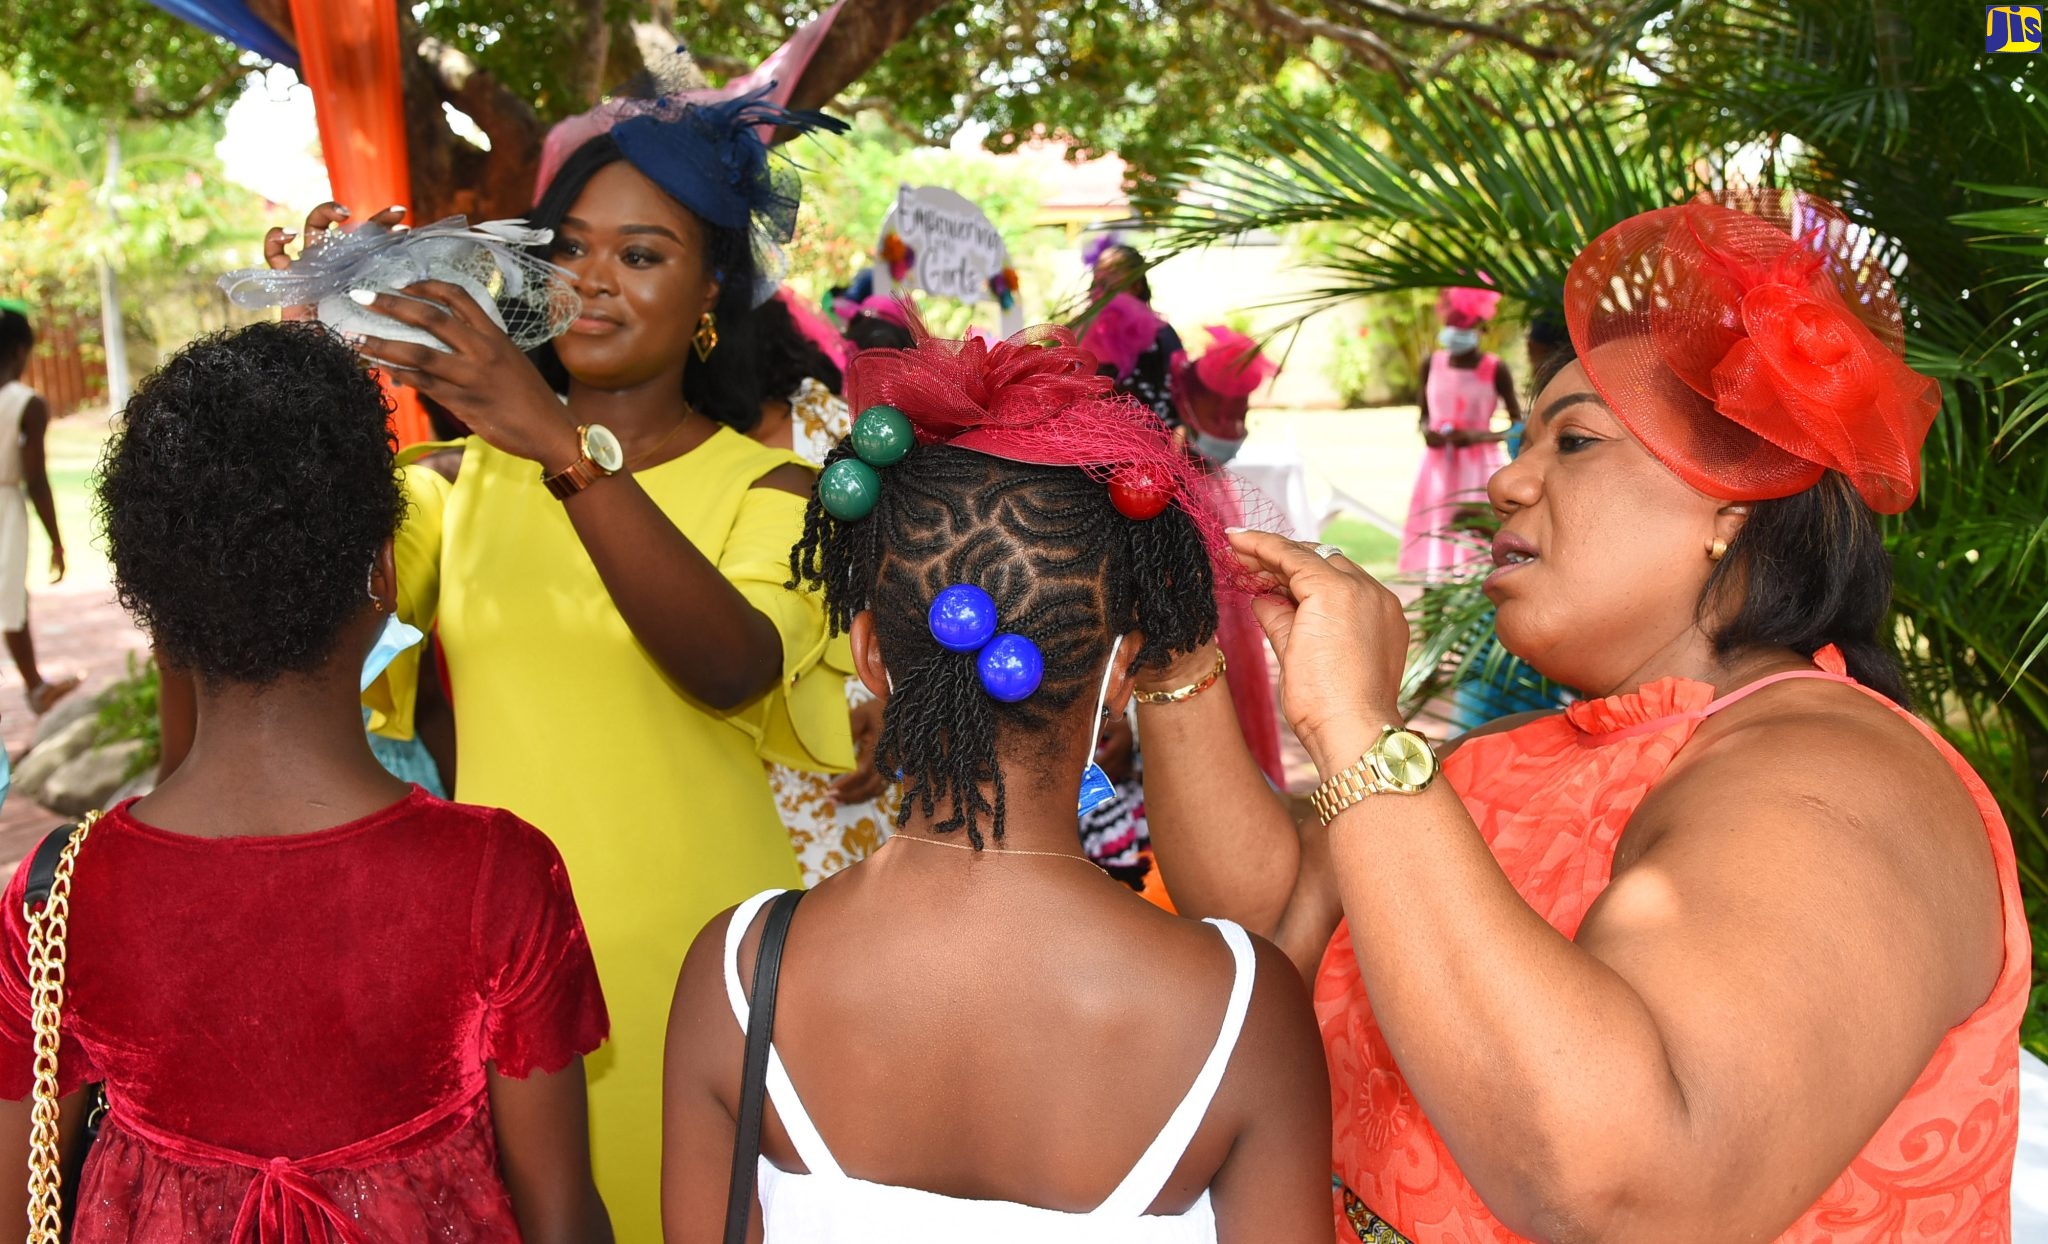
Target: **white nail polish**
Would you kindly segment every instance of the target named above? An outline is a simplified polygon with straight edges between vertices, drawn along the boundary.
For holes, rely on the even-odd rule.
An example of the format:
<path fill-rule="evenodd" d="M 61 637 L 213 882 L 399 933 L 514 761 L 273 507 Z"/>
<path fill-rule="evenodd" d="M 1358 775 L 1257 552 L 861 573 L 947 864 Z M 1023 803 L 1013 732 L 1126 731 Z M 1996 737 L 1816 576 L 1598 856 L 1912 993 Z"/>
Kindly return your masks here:
<path fill-rule="evenodd" d="M 392 213 L 405 214 L 407 210 L 403 205 L 395 205 L 387 209 L 387 214 Z"/>
<path fill-rule="evenodd" d="M 348 296 L 359 305 L 368 306 L 374 302 L 377 296 L 376 292 L 369 289 L 358 288 L 348 291 Z"/>
<path fill-rule="evenodd" d="M 280 234 L 280 241 L 284 242 L 288 242 L 294 239 L 298 236 L 297 231 L 285 231 Z"/>

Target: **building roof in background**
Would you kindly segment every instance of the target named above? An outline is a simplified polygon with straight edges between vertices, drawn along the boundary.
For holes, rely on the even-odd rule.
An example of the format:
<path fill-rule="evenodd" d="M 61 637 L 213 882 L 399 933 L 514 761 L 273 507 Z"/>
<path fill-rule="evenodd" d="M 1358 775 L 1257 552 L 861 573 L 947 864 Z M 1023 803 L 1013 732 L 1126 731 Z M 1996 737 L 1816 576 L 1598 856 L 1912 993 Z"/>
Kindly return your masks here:
<path fill-rule="evenodd" d="M 1040 139 L 1020 146 L 1016 151 L 992 157 L 999 162 L 1028 171 L 1044 190 L 1036 225 L 1087 224 L 1126 220 L 1132 212 L 1124 188 L 1126 164 L 1114 155 L 1081 161 L 1068 160 L 1066 144 Z"/>

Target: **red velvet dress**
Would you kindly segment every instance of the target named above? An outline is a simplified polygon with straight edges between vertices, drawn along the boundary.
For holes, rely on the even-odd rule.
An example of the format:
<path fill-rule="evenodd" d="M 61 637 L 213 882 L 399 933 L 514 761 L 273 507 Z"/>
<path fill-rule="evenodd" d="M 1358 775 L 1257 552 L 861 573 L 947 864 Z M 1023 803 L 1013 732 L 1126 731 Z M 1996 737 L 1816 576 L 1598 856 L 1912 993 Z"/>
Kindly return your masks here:
<path fill-rule="evenodd" d="M 558 1069 L 602 1044 L 609 1025 L 594 966 L 560 855 L 543 835 L 507 812 L 445 803 L 418 791 L 373 816 L 308 835 L 203 839 L 155 830 L 117 808 L 97 824 L 81 851 L 71 892 L 61 1091 L 104 1079 L 111 1106 L 84 1173 L 73 1242 L 287 1244 L 516 1244 L 520 1236 L 498 1165 L 486 1089 L 488 1064 L 513 1078 Z M 24 863 L 0 903 L 0 1093 L 19 1100 L 32 1091 L 31 1040 L 23 915 Z"/>

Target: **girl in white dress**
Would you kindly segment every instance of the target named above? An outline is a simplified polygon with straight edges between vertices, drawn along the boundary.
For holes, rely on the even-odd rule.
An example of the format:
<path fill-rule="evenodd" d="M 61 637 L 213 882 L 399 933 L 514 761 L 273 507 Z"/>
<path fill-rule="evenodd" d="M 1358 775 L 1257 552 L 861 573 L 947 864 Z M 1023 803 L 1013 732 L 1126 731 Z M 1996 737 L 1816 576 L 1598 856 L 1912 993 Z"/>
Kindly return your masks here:
<path fill-rule="evenodd" d="M 848 367 L 855 432 L 831 454 L 794 560 L 799 576 L 821 584 L 862 682 L 889 697 L 876 765 L 901 785 L 905 813 L 887 847 L 824 881 L 799 904 L 781 964 L 752 1239 L 810 1244 L 1023 1241 L 1326 1244 L 1330 1236 L 1327 1083 L 1301 978 L 1272 946 L 1228 923 L 1200 924 L 1166 914 L 1102 872 L 1082 854 L 1074 818 L 1105 781 L 1091 763 L 1100 721 L 1128 709 L 1135 675 L 1213 635 L 1219 519 L 1167 432 L 1136 405 L 1116 398 L 1064 333 L 993 346 L 923 340 L 915 350 L 863 352 Z M 672 1013 L 665 1081 L 664 1221 L 669 1244 L 717 1241 L 725 1217 L 759 914 L 771 891 L 712 921 L 688 954 Z"/>

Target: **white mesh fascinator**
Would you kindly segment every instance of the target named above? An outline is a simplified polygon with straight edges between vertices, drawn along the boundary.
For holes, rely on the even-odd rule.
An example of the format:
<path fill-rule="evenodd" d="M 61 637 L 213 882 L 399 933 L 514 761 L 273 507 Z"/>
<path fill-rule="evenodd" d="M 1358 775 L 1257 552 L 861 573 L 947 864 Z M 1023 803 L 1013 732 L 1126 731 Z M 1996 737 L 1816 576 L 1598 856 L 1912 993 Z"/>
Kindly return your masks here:
<path fill-rule="evenodd" d="M 233 304 L 249 309 L 313 304 L 321 321 L 337 332 L 362 334 L 446 349 L 434 336 L 362 307 L 347 295 L 353 289 L 369 289 L 389 295 L 422 280 L 443 281 L 463 288 L 521 349 L 530 349 L 563 333 L 580 312 L 580 302 L 566 270 L 535 257 L 529 249 L 551 241 L 552 231 L 529 228 L 522 220 L 491 221 L 472 226 L 461 215 L 396 233 L 372 224 L 311 241 L 287 269 L 252 268 L 227 272 L 219 282 Z"/>

